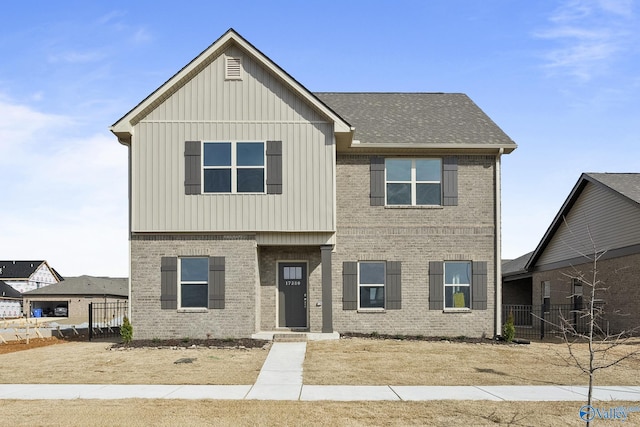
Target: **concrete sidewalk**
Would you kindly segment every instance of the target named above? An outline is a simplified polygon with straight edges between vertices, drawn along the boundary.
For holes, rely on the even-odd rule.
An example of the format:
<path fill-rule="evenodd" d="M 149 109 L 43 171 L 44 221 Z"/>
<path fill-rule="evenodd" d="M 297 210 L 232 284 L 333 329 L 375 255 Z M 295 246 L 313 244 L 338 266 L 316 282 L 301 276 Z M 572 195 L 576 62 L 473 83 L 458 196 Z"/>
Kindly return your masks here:
<path fill-rule="evenodd" d="M 65 400 L 80 399 L 113 400 L 136 398 L 148 399 L 259 400 L 320 401 L 421 401 L 454 400 L 518 401 L 571 401 L 584 402 L 587 397 L 587 386 L 373 386 L 290 385 L 292 384 L 262 386 L 258 385 L 116 385 L 54 384 L 1 384 L 0 389 L 0 400 Z M 636 386 L 594 387 L 594 401 L 640 401 L 640 387 Z"/>
<path fill-rule="evenodd" d="M 39 384 L 0 384 L 0 400 L 17 400 L 126 399 L 132 398 L 155 399 L 189 399 L 323 401 L 420 401 L 453 400 L 522 401 L 586 401 L 588 388 L 584 386 L 407 386 L 388 385 L 384 386 L 303 385 L 303 365 L 306 349 L 306 342 L 274 342 L 255 384 L 251 385 L 125 385 Z M 640 386 L 600 386 L 594 388 L 594 401 L 614 401 L 619 400 L 640 402 Z"/>

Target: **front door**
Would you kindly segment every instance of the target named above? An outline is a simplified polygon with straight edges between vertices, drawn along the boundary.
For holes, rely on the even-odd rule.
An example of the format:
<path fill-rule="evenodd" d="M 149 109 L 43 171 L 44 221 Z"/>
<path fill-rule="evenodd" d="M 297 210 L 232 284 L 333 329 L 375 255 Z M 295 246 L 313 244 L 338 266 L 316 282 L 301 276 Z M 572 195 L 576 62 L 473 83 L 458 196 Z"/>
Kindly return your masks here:
<path fill-rule="evenodd" d="M 297 328 L 307 328 L 307 267 L 306 263 L 279 263 L 278 280 L 279 315 L 278 327 Z"/>

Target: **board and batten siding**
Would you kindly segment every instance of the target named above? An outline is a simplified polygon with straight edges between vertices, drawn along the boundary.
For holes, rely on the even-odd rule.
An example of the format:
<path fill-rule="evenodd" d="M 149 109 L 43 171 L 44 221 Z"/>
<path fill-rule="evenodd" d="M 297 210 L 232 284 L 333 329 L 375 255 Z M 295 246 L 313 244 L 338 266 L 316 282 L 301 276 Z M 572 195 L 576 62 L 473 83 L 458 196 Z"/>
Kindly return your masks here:
<path fill-rule="evenodd" d="M 276 123 L 324 122 L 328 121 L 303 99 L 297 96 L 275 76 L 237 47 L 230 47 L 170 96 L 141 119 L 148 122 L 182 121 L 203 122 L 214 120 L 220 122 L 259 122 Z M 241 58 L 243 80 L 225 80 L 225 55 Z"/>
<path fill-rule="evenodd" d="M 536 264 L 543 265 L 579 257 L 583 254 L 592 256 L 594 243 L 597 250 L 611 250 L 640 244 L 640 214 L 637 207 L 611 192 L 591 183 L 588 183 L 571 209 L 566 219 L 566 223 L 561 224 Z"/>
<path fill-rule="evenodd" d="M 323 232 L 335 230 L 334 195 L 335 156 L 334 152 L 333 123 L 320 115 L 276 78 L 233 46 L 227 54 L 242 58 L 243 80 L 224 80 L 224 56 L 218 57 L 134 125 L 134 140 L 132 144 L 132 232 L 221 232 L 228 231 L 251 232 L 272 231 Z M 282 141 L 282 167 L 283 194 L 223 194 L 185 195 L 184 141 L 265 141 Z"/>

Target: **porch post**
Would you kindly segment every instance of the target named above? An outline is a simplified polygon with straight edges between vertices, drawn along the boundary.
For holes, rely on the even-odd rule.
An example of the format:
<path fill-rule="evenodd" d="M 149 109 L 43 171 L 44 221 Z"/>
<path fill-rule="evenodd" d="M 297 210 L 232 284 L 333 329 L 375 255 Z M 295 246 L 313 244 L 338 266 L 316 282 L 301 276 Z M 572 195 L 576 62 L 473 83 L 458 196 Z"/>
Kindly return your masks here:
<path fill-rule="evenodd" d="M 320 247 L 321 251 L 321 265 L 322 287 L 322 333 L 333 333 L 332 316 L 332 253 L 333 245 L 323 245 Z"/>

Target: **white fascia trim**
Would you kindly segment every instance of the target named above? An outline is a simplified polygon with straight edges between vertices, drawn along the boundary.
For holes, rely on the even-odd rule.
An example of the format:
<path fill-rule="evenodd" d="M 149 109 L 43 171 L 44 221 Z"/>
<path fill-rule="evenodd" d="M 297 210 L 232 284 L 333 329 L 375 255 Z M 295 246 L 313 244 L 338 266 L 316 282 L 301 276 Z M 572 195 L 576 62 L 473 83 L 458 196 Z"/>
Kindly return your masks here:
<path fill-rule="evenodd" d="M 489 150 L 507 154 L 515 150 L 516 146 L 500 144 L 471 144 L 441 143 L 436 144 L 428 143 L 363 143 L 354 139 L 351 145 L 352 148 L 373 149 L 377 148 L 386 149 L 430 149 L 453 150 Z"/>

